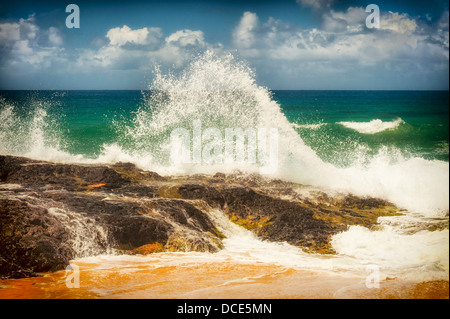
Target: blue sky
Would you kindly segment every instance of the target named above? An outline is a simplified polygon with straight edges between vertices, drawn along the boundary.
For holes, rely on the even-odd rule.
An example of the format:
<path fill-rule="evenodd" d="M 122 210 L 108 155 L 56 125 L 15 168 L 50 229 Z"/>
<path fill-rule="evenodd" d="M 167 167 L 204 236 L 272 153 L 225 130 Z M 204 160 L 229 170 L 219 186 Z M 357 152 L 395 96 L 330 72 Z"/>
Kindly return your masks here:
<path fill-rule="evenodd" d="M 447 1 L 433 0 L 426 1 L 384 0 L 356 1 L 327 0 L 255 1 L 82 1 L 72 0 L 80 9 L 80 29 L 68 29 L 65 24 L 67 14 L 64 7 L 71 2 L 49 1 L 0 1 L 0 89 L 146 89 L 152 78 L 155 65 L 159 65 L 163 70 L 181 71 L 198 52 L 213 50 L 219 55 L 229 52 L 248 63 L 254 70 L 259 84 L 275 89 L 409 89 L 414 90 L 449 89 L 449 14 Z M 376 3 L 380 9 L 380 29 L 368 29 L 365 23 L 367 4 Z"/>

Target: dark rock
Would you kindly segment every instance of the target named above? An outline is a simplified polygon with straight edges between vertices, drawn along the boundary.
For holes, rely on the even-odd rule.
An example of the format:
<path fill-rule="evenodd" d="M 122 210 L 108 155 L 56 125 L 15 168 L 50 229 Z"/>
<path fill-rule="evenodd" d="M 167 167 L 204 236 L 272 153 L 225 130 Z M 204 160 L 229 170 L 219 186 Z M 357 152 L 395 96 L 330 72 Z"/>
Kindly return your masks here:
<path fill-rule="evenodd" d="M 277 241 L 285 241 L 292 244 L 308 247 L 327 243 L 331 235 L 336 233 L 336 229 L 322 220 L 314 218 L 315 211 L 310 208 L 302 206 L 297 202 L 293 202 L 261 194 L 248 187 L 232 187 L 221 190 L 227 204 L 227 214 L 230 216 L 236 216 L 241 220 L 249 219 L 258 220 L 265 219 L 264 226 L 256 228 L 256 232 L 263 238 Z"/>
<path fill-rule="evenodd" d="M 125 184 L 130 183 L 130 181 L 124 178 L 118 173 L 112 169 L 105 167 L 92 167 L 72 165 L 31 163 L 26 163 L 9 172 L 6 182 L 41 187 L 51 183 L 54 186 L 61 186 L 67 189 L 74 190 L 80 187 L 87 187 L 93 184 L 104 184 L 105 188 L 111 189 L 120 187 Z"/>
<path fill-rule="evenodd" d="M 184 177 L 162 177 L 156 173 L 143 171 L 128 163 L 120 163 L 113 165 L 82 165 L 42 162 L 20 157 L 0 156 L 0 277 L 27 277 L 42 272 L 64 269 L 71 259 L 116 250 L 122 253 L 136 253 L 163 249 L 173 251 L 205 251 L 214 252 L 221 248 L 223 236 L 209 217 L 208 210 L 215 209 L 223 210 L 232 221 L 254 232 L 265 240 L 282 241 L 308 249 L 313 252 L 331 253 L 329 243 L 331 236 L 346 229 L 350 225 L 362 225 L 368 227 L 377 223 L 377 217 L 389 214 L 396 214 L 398 210 L 386 201 L 372 198 L 361 198 L 350 195 L 340 199 L 331 197 L 323 193 L 318 194 L 316 200 L 302 199 L 294 188 L 303 186 L 276 180 L 266 180 L 262 176 L 241 174 L 227 175 L 218 173 L 213 176 L 195 175 Z"/>
<path fill-rule="evenodd" d="M 6 182 L 7 179 L 10 174 L 20 169 L 21 164 L 24 163 L 30 162 L 31 160 L 24 158 L 21 157 L 7 156 L 0 155 L 0 182 Z"/>
<path fill-rule="evenodd" d="M 199 184 L 184 184 L 179 187 L 177 191 L 179 195 L 183 198 L 188 199 L 202 199 L 212 207 L 216 207 L 223 208 L 225 203 L 225 200 L 223 196 L 216 188 Z"/>
<path fill-rule="evenodd" d="M 134 164 L 130 163 L 124 163 L 120 162 L 115 164 L 111 166 L 112 169 L 131 180 L 137 182 L 144 181 L 166 181 L 167 179 L 154 172 L 147 171 L 143 171 L 137 168 Z"/>
<path fill-rule="evenodd" d="M 158 191 L 158 187 L 150 185 L 151 186 L 135 185 L 126 185 L 119 188 L 113 189 L 112 191 L 116 193 L 121 194 L 128 196 L 140 198 L 143 197 L 154 198 L 159 196 Z M 95 188 L 94 190 L 100 191 L 104 190 L 101 188 Z"/>
<path fill-rule="evenodd" d="M 58 219 L 50 215 L 46 209 L 34 206 L 19 200 L 0 199 L 0 276 L 13 277 L 25 277 L 34 275 L 38 272 L 54 271 L 66 267 L 71 259 L 75 256 L 75 251 L 67 243 L 69 235 L 64 226 Z"/>

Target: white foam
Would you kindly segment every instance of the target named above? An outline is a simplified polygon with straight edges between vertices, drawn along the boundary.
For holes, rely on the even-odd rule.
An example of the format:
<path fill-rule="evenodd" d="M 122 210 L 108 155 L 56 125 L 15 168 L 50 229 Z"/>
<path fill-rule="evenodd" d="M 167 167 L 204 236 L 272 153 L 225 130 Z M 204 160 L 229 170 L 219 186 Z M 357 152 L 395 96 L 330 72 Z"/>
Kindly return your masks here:
<path fill-rule="evenodd" d="M 291 123 L 294 128 L 301 129 L 306 129 L 317 130 L 323 126 L 327 124 L 326 123 L 308 124 L 303 124 Z"/>
<path fill-rule="evenodd" d="M 338 273 L 343 276 L 358 276 L 365 279 L 367 275 L 367 266 L 378 267 L 381 281 L 387 278 L 400 278 L 418 282 L 430 280 L 448 280 L 448 230 L 444 230 L 432 232 L 426 231 L 420 231 L 413 233 L 400 231 L 386 224 L 383 230 L 373 231 L 360 226 L 352 226 L 348 231 L 335 235 L 332 240 L 332 244 L 338 255 L 325 256 L 306 253 L 299 248 L 285 243 L 264 241 L 257 238 L 255 234 L 231 222 L 223 212 L 216 210 L 208 212 L 218 229 L 227 237 L 223 240 L 224 248 L 216 253 L 209 253 L 193 252 L 161 253 L 144 256 L 107 256 L 103 255 L 81 259 L 81 261 L 98 264 L 97 269 L 134 269 L 140 265 L 152 268 L 173 266 L 182 267 L 188 267 L 193 264 L 208 263 L 268 264 L 292 269 L 322 271 L 330 273 Z"/>
<path fill-rule="evenodd" d="M 346 127 L 357 131 L 363 134 L 375 134 L 387 130 L 392 130 L 397 128 L 401 125 L 399 124 L 406 123 L 401 118 L 391 121 L 383 121 L 379 119 L 375 119 L 368 122 L 355 122 L 351 121 L 337 122 Z"/>
<path fill-rule="evenodd" d="M 332 246 L 340 255 L 347 256 L 378 266 L 383 273 L 411 280 L 423 281 L 428 280 L 448 280 L 449 262 L 449 230 L 436 231 L 432 232 L 425 230 L 410 234 L 402 233 L 392 227 L 385 227 L 385 229 L 377 231 L 371 231 L 365 227 L 357 226 L 351 226 L 349 230 L 334 236 L 332 240 Z"/>

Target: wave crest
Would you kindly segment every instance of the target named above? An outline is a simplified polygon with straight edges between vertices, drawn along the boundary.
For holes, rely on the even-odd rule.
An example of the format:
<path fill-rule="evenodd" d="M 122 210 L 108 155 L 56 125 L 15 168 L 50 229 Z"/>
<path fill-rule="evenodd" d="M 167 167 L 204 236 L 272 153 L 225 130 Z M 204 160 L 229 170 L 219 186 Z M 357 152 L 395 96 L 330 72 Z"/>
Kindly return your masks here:
<path fill-rule="evenodd" d="M 355 122 L 351 121 L 345 122 L 337 122 L 346 127 L 357 131 L 363 134 L 374 134 L 382 132 L 388 130 L 393 130 L 398 128 L 401 124 L 406 123 L 400 118 L 392 121 L 383 121 L 379 119 L 375 119 L 368 122 Z"/>

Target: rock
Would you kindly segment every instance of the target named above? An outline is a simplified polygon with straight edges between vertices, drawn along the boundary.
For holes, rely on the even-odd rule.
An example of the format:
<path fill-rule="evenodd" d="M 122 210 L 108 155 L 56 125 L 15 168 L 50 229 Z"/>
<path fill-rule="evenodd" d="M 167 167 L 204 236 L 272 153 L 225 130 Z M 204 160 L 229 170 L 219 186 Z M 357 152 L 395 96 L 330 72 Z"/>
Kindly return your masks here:
<path fill-rule="evenodd" d="M 328 242 L 331 235 L 336 233 L 336 229 L 322 220 L 314 218 L 315 209 L 303 206 L 299 203 L 272 197 L 264 194 L 261 194 L 248 187 L 231 187 L 221 190 L 227 205 L 227 214 L 234 217 L 241 225 L 246 224 L 254 225 L 257 224 L 257 227 L 252 227 L 262 238 L 277 241 L 285 241 L 294 245 L 306 247 L 321 245 Z"/>
<path fill-rule="evenodd" d="M 67 244 L 69 235 L 64 226 L 58 219 L 50 215 L 46 209 L 18 200 L 0 199 L 0 276 L 5 277 L 14 277 L 16 278 L 34 276 L 38 272 L 44 272 L 62 269 L 68 265 L 70 260 L 76 255 L 74 249 Z"/>
<path fill-rule="evenodd" d="M 135 253 L 145 255 L 154 253 L 163 252 L 165 251 L 164 246 L 160 243 L 156 243 L 154 244 L 150 244 L 144 245 L 134 249 L 134 251 Z"/>
<path fill-rule="evenodd" d="M 166 251 L 200 251 L 215 252 L 223 247 L 222 241 L 224 237 L 209 216 L 210 210 L 221 210 L 235 223 L 252 231 L 265 240 L 289 242 L 311 252 L 334 253 L 329 243 L 332 236 L 351 225 L 376 226 L 378 216 L 398 214 L 399 210 L 388 202 L 373 198 L 362 198 L 350 195 L 338 198 L 320 192 L 313 198 L 303 198 L 296 190 L 305 186 L 277 180 L 270 180 L 254 174 L 248 175 L 240 173 L 226 175 L 219 172 L 213 176 L 200 175 L 165 177 L 153 172 L 142 171 L 129 163 L 120 163 L 113 165 L 90 165 L 58 164 L 11 156 L 0 156 L 0 277 L 27 277 L 42 272 L 64 269 L 71 259 L 114 251 L 129 254 L 145 254 Z"/>
<path fill-rule="evenodd" d="M 134 164 L 130 163 L 124 163 L 120 162 L 113 165 L 111 167 L 113 170 L 132 181 L 136 182 L 147 181 L 166 181 L 167 179 L 154 172 L 144 171 L 137 168 Z"/>
<path fill-rule="evenodd" d="M 203 200 L 212 207 L 219 208 L 223 209 L 225 204 L 225 200 L 223 196 L 216 188 L 203 185 L 199 184 L 186 184 L 179 186 L 177 192 L 182 198 L 189 199 L 201 199 Z"/>

